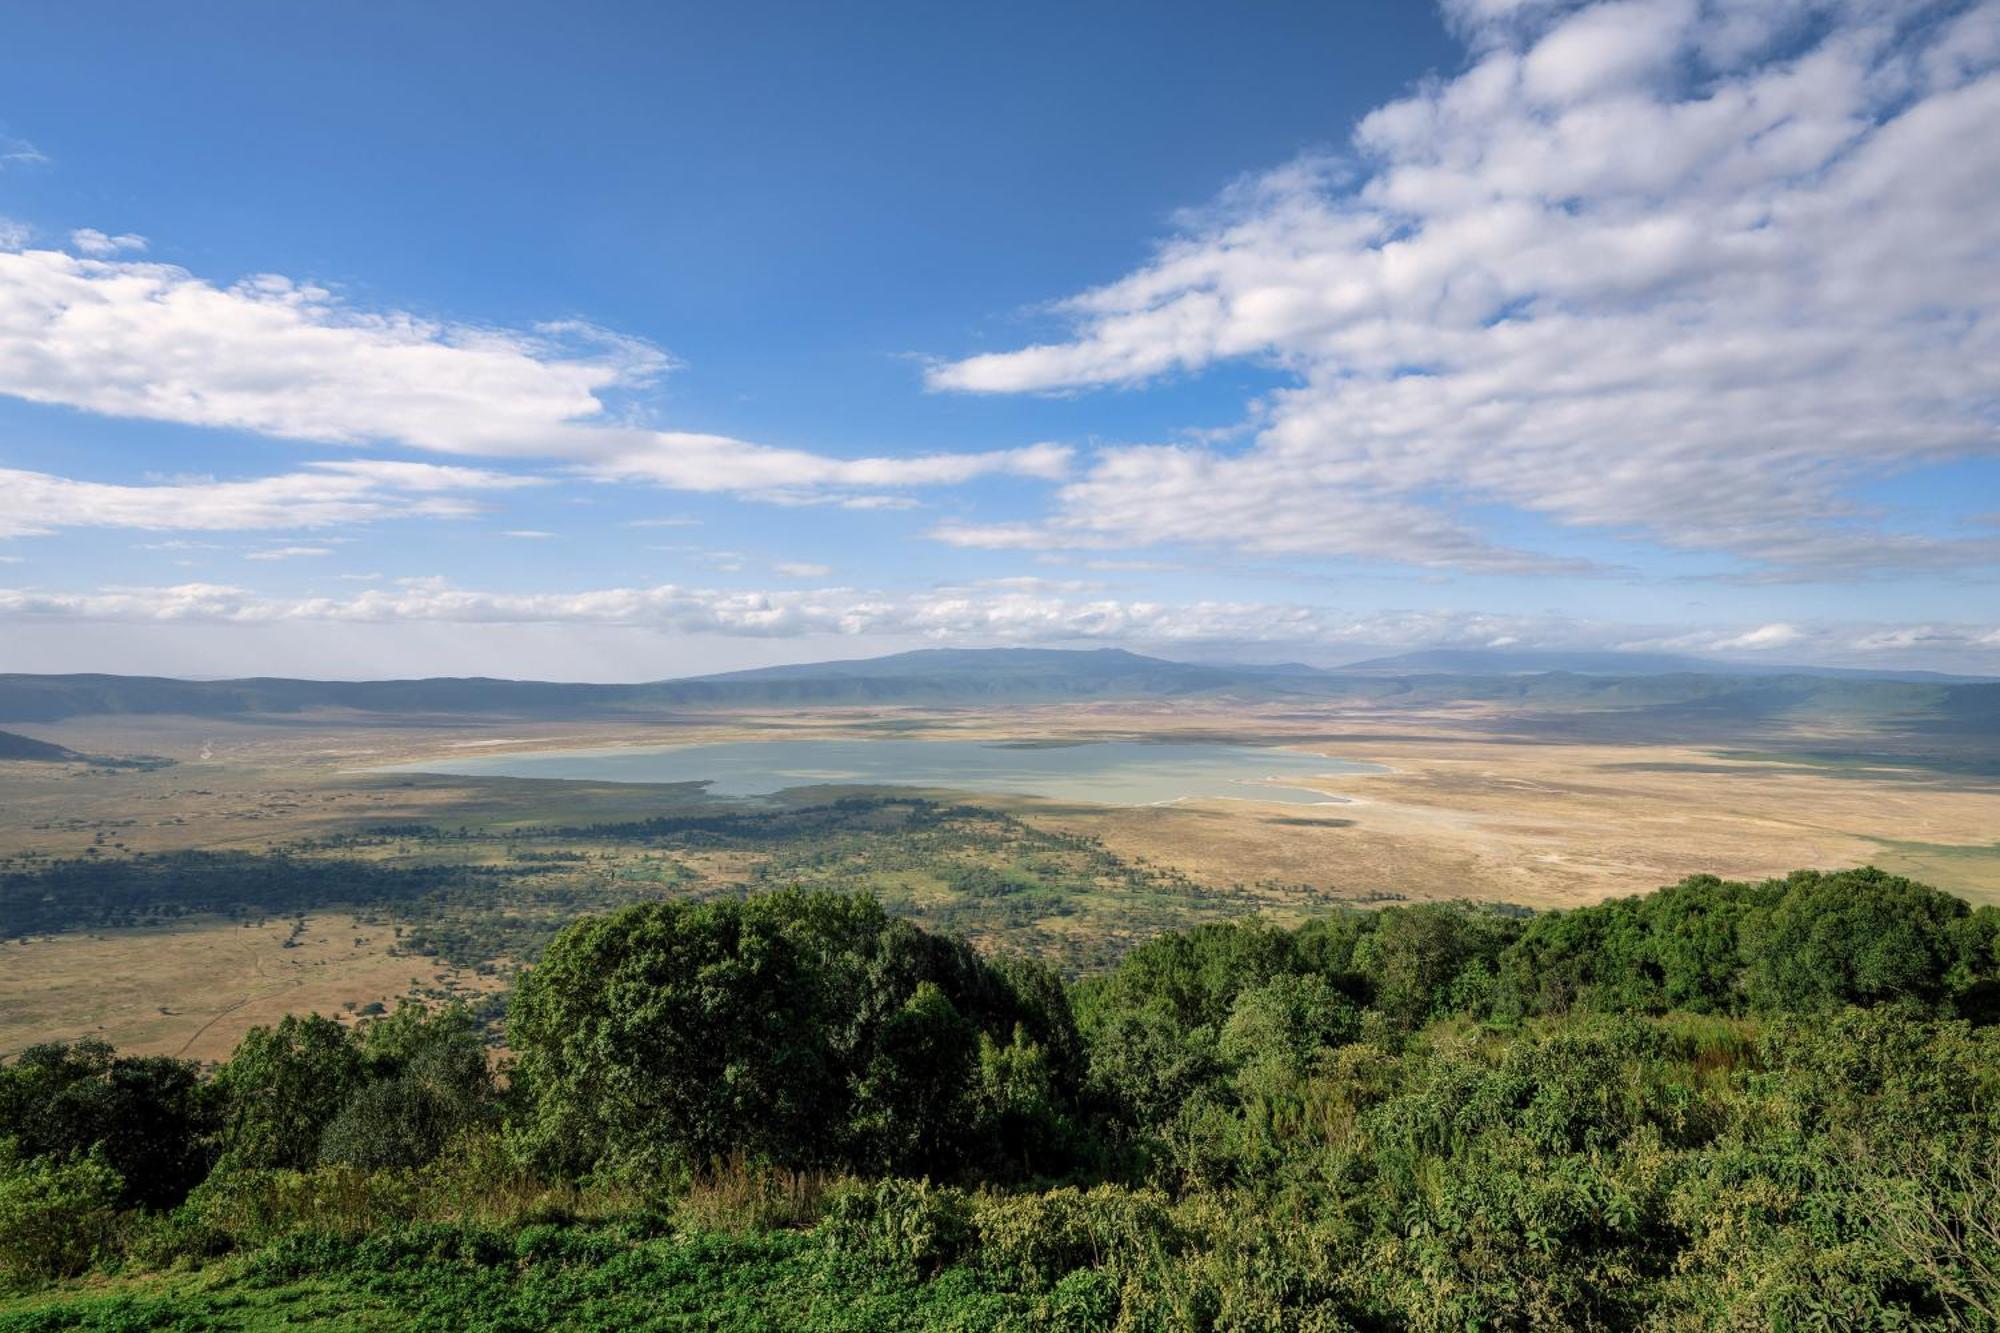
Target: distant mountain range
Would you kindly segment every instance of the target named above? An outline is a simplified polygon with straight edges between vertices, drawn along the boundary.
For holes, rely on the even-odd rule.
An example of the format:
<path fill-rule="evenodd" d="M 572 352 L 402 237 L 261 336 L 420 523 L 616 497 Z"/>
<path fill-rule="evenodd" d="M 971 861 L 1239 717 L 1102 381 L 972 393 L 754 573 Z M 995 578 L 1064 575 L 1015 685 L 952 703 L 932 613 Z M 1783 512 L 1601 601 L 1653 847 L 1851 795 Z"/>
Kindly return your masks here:
<path fill-rule="evenodd" d="M 1989 683 L 1994 677 L 1962 676 L 1930 671 L 1849 668 L 1724 661 L 1681 655 L 1614 652 L 1560 652 L 1498 649 L 1474 650 L 1447 649 L 1422 651 L 1350 663 L 1334 669 L 1334 674 L 1433 674 L 1476 675 L 1560 672 L 1588 675 L 1627 676 L 1682 674 L 1755 677 L 1770 676 L 1803 676 L 1820 678 L 1951 683 Z"/>
<path fill-rule="evenodd" d="M 571 717 L 629 716 L 705 708 L 900 705 L 946 707 L 1058 701 L 1178 698 L 1259 701 L 1349 698 L 1392 705 L 1482 701 L 1553 711 L 1617 710 L 1669 722 L 1674 718 L 1751 721 L 1819 715 L 1895 719 L 1983 734 L 2000 732 L 2000 683 L 1925 673 L 1861 672 L 1803 668 L 1745 668 L 1697 659 L 1653 655 L 1439 651 L 1376 659 L 1334 669 L 1175 662 L 1120 650 L 938 649 L 860 660 L 791 665 L 640 684 L 593 684 L 462 678 L 348 682 L 261 678 L 209 682 L 108 675 L 0 675 L 0 722 L 50 722 L 83 715 L 150 714 L 237 717 L 333 712 L 408 718 L 454 716 Z"/>

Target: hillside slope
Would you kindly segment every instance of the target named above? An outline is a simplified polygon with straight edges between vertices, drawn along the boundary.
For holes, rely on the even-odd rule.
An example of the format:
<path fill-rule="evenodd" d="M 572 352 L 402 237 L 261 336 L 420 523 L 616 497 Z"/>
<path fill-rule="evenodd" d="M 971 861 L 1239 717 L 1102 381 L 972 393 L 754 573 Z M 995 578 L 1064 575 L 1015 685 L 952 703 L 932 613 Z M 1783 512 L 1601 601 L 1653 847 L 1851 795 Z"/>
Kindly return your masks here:
<path fill-rule="evenodd" d="M 83 756 L 62 746 L 42 741 L 16 733 L 0 731 L 0 760 L 18 760 L 48 762 L 68 762 L 82 760 Z"/>

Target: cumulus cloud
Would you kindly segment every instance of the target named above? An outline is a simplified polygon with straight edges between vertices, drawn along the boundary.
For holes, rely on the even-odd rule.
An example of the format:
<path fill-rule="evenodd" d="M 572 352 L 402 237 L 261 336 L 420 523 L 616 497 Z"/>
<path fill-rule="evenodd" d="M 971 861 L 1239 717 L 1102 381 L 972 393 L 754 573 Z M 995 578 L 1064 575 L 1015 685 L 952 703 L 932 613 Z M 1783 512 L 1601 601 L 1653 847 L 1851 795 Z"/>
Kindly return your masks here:
<path fill-rule="evenodd" d="M 124 252 L 144 252 L 148 247 L 148 240 L 143 236 L 131 233 L 108 235 L 99 229 L 83 228 L 70 232 L 71 245 L 81 254 L 95 258 L 101 258 Z"/>
<path fill-rule="evenodd" d="M 593 477 L 713 492 L 876 501 L 872 489 L 955 484 L 992 473 L 1056 479 L 1067 470 L 1068 451 L 1052 445 L 964 454 L 942 452 L 914 457 L 837 458 L 714 435 L 646 428 L 619 407 L 619 397 L 650 386 L 675 365 L 668 355 L 647 342 L 574 320 L 550 322 L 522 332 L 452 324 L 403 312 L 356 310 L 325 287 L 267 274 L 220 286 L 178 267 L 120 256 L 145 246 L 144 238 L 85 229 L 72 234 L 76 252 L 14 248 L 0 251 L 0 394 L 115 416 L 248 431 L 281 439 L 356 445 L 391 443 L 432 453 L 552 461 Z"/>
<path fill-rule="evenodd" d="M 1957 661 L 1972 670 L 2000 665 L 2000 625 L 1823 625 L 1719 626 L 1692 631 L 1558 616 L 1431 610 L 1353 612 L 1317 605 L 1206 600 L 1173 602 L 1105 597 L 1089 583 L 1018 578 L 899 594 L 843 587 L 749 591 L 664 585 L 558 593 L 473 590 L 432 576 L 400 579 L 343 597 L 273 595 L 206 582 L 74 592 L 0 587 L 0 622 L 105 621 L 122 623 L 533 624 L 622 626 L 673 634 L 715 634 L 781 638 L 820 635 L 916 637 L 944 643 L 1114 643 L 1169 650 L 1284 648 L 1328 657 L 1427 647 L 1495 647 L 1699 651 L 1753 657 L 1779 647 L 1814 659 Z"/>
<path fill-rule="evenodd" d="M 1535 569 L 1540 557 L 1488 539 L 1462 512 L 1492 503 L 1673 547 L 1730 553 L 1748 579 L 1951 569 L 2000 561 L 1992 539 L 1894 530 L 1851 495 L 1887 472 L 2000 450 L 2000 135 L 2000 5 L 1893 0 L 1633 0 L 1577 5 L 1525 0 L 1452 0 L 1447 12 L 1472 49 L 1468 68 L 1364 117 L 1343 155 L 1306 159 L 1233 188 L 1132 275 L 1064 301 L 1065 339 L 933 365 L 927 379 L 937 390 L 1008 394 L 1136 384 L 1246 358 L 1286 371 L 1292 382 L 1252 404 L 1248 447 L 1112 448 L 1059 493 L 1058 511 L 1034 535 L 1226 543 L 1268 552 L 1374 556 L 1467 569 Z M 990 545 L 1029 545 L 1026 530 L 992 530 Z"/>

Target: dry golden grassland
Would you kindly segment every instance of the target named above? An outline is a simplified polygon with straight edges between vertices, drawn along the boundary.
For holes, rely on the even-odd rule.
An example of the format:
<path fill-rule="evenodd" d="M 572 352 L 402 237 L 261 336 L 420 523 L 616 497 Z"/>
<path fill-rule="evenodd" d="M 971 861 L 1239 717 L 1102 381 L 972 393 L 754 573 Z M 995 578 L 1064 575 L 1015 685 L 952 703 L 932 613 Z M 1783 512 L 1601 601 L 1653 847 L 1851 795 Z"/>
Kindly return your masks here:
<path fill-rule="evenodd" d="M 494 982 L 442 966 L 435 959 L 393 953 L 393 931 L 340 911 L 307 914 L 295 935 L 291 918 L 239 924 L 216 918 L 193 918 L 149 928 L 66 933 L 0 943 L 0 1057 L 39 1041 L 98 1035 L 124 1052 L 213 1060 L 225 1057 L 250 1027 L 273 1023 L 289 1012 L 318 1012 L 349 1019 L 370 1002 L 389 1004 L 411 995 L 474 994 Z"/>
<path fill-rule="evenodd" d="M 1380 765 L 1384 771 L 1322 779 L 1326 806 L 1211 801 L 1129 809 L 974 796 L 1043 828 L 1089 834 L 1124 859 L 1173 868 L 1283 918 L 1342 902 L 1468 898 L 1553 908 L 1648 890 L 1696 872 L 1753 878 L 1799 868 L 1873 863 L 1980 901 L 2000 901 L 2000 784 L 1919 763 L 1828 763 L 1802 754 L 1866 748 L 1867 737 L 1835 734 L 1787 737 L 1788 758 L 1688 745 L 1557 741 L 1481 708 L 1251 707 L 1181 702 L 1077 705 L 999 711 L 871 709 L 715 714 L 650 722 L 384 724 L 366 719 L 298 718 L 259 723 L 114 718 L 19 729 L 91 754 L 163 754 L 176 764 L 148 771 L 0 762 L 0 860 L 201 849 L 254 850 L 401 821 L 480 829 L 634 820 L 699 804 L 691 788 L 372 774 L 370 767 L 461 753 L 816 735 L 991 738 L 1206 738 L 1291 745 Z M 218 1056 L 249 1026 L 290 1010 L 337 1012 L 453 982 L 431 959 L 391 956 L 385 932 L 331 909 L 309 916 L 306 940 L 285 950 L 289 920 L 250 926 L 213 921 L 0 943 L 0 1052 L 43 1037 L 100 1033 L 130 1049 Z M 702 882 L 742 882 L 754 858 L 726 852 L 680 858 Z M 1767 734 L 1741 751 L 1779 750 Z M 1090 928 L 1082 917 L 1049 928 Z"/>

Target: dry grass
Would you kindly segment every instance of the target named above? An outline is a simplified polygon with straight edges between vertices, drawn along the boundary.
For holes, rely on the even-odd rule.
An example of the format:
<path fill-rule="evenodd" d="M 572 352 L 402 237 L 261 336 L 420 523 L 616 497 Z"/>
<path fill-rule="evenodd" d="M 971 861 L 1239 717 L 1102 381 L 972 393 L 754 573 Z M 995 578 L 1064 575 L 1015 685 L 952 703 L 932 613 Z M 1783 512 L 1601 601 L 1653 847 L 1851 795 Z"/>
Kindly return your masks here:
<path fill-rule="evenodd" d="M 676 1204 L 676 1216 L 692 1229 L 711 1232 L 747 1233 L 810 1225 L 820 1217 L 827 1192 L 839 1183 L 840 1177 L 817 1171 L 800 1171 L 753 1164 L 739 1152 L 693 1180 Z"/>
<path fill-rule="evenodd" d="M 96 1035 L 129 1053 L 178 1055 L 206 1061 L 224 1058 L 250 1026 L 273 1023 L 287 1013 L 315 1011 L 344 1017 L 373 1001 L 388 1004 L 412 993 L 452 989 L 468 993 L 492 982 L 442 966 L 432 958 L 391 954 L 393 933 L 343 912 L 310 914 L 293 947 L 284 947 L 294 928 L 290 918 L 243 925 L 216 918 L 195 918 L 165 926 L 56 935 L 0 943 L 0 1055 L 40 1041 Z"/>

